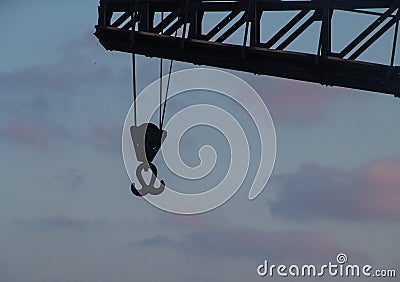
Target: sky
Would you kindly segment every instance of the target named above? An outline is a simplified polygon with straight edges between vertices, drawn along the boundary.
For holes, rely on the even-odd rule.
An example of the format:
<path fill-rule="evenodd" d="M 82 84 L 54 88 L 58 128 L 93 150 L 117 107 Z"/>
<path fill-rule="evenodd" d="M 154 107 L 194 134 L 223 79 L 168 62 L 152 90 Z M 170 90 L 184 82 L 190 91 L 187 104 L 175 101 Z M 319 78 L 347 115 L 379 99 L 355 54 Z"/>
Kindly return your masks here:
<path fill-rule="evenodd" d="M 388 95 L 235 72 L 255 89 L 268 107 L 275 125 L 277 140 L 277 154 L 274 170 L 265 190 L 253 202 L 247 199 L 251 174 L 237 194 L 221 207 L 203 214 L 188 216 L 167 213 L 132 195 L 121 152 L 121 137 L 123 124 L 132 100 L 131 60 L 128 54 L 105 51 L 93 35 L 96 22 L 98 1 L 38 1 L 30 2 L 3 0 L 0 4 L 0 158 L 0 282 L 183 281 L 282 281 L 277 277 L 259 277 L 255 269 L 266 259 L 272 263 L 298 264 L 313 263 L 320 265 L 335 260 L 337 254 L 346 253 L 351 263 L 370 264 L 377 268 L 396 269 L 399 276 L 400 248 L 400 100 Z M 182 142 L 182 158 L 190 165 L 196 165 L 198 148 L 209 141 L 225 153 L 219 134 L 200 128 L 198 132 L 189 132 Z M 354 20 L 343 14 L 334 15 L 333 48 L 338 49 L 374 18 L 367 16 Z M 142 89 L 158 78 L 158 60 L 138 56 L 138 90 Z M 387 63 L 390 54 L 385 54 L 393 34 L 389 32 L 360 59 Z M 197 101 L 189 93 L 171 100 L 167 119 L 181 108 Z M 313 36 L 317 27 L 313 27 L 289 48 L 311 52 Z M 178 190 L 185 191 L 187 183 L 171 175 L 158 158 L 159 172 L 170 183 L 175 183 Z M 207 182 L 215 182 L 223 171 L 226 157 L 221 157 L 216 175 Z M 271 16 L 271 30 L 286 20 L 285 16 Z M 354 281 L 350 278 L 323 277 L 323 281 Z M 191 64 L 175 63 L 174 70 L 192 68 Z M 399 277 L 377 280 L 398 281 Z M 249 140 L 256 138 L 249 129 Z M 227 104 L 232 110 L 237 106 Z"/>

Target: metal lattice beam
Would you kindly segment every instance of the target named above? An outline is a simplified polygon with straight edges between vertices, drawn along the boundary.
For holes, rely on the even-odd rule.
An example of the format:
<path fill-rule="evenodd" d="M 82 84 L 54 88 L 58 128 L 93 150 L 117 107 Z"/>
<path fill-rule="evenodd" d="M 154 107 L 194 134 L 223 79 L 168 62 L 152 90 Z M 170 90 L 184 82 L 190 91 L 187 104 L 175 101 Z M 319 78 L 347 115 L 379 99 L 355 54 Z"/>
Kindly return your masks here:
<path fill-rule="evenodd" d="M 106 49 L 172 59 L 202 65 L 206 65 L 319 83 L 391 94 L 400 96 L 400 67 L 394 65 L 394 61 L 398 37 L 400 14 L 400 0 L 323 0 L 301 1 L 256 0 L 100 0 L 99 17 L 95 34 Z M 344 11 L 378 17 L 338 53 L 332 52 L 332 19 L 336 11 Z M 393 43 L 388 51 L 390 55 L 390 65 L 356 60 L 368 50 L 371 45 L 390 30 L 394 30 Z M 268 39 L 261 32 L 261 19 L 267 12 L 298 11 L 296 15 L 287 23 L 274 32 L 272 37 Z M 288 47 L 314 23 L 320 24 L 319 41 L 315 43 L 317 52 L 313 54 L 286 50 Z M 205 19 L 204 14 L 223 11 L 226 15 L 206 32 L 204 31 Z M 242 33 L 242 41 L 234 43 L 230 42 L 238 33 Z M 165 15 L 164 20 L 160 16 L 162 11 Z"/>

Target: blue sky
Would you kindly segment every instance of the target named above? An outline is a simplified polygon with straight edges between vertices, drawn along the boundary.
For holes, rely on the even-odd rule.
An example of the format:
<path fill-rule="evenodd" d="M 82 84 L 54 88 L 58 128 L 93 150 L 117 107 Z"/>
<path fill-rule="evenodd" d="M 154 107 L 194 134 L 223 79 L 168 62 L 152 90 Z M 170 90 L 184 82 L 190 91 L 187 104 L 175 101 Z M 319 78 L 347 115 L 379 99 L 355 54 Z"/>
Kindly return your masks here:
<path fill-rule="evenodd" d="M 121 136 L 123 123 L 131 102 L 131 76 L 130 55 L 105 51 L 92 34 L 97 20 L 97 1 L 43 1 L 25 3 L 18 1 L 0 1 L 0 30 L 2 37 L 0 48 L 0 165 L 0 280 L 8 282 L 39 281 L 253 281 L 264 280 L 256 275 L 256 268 L 265 258 L 274 262 L 322 264 L 334 259 L 338 253 L 345 252 L 352 263 L 369 263 L 377 267 L 399 269 L 400 208 L 400 101 L 392 96 L 234 72 L 256 89 L 269 108 L 276 127 L 278 149 L 275 168 L 266 190 L 254 201 L 247 201 L 248 188 L 241 189 L 230 201 L 213 211 L 197 216 L 180 216 L 166 213 L 131 195 L 121 153 Z M 139 90 L 158 78 L 158 60 L 138 57 Z M 365 60 L 386 60 L 388 54 L 381 54 L 391 37 L 387 36 L 366 54 Z M 350 31 L 368 23 L 369 17 L 352 22 L 342 14 L 337 20 Z M 190 164 L 196 143 L 205 142 L 200 138 L 194 144 L 189 141 L 198 137 L 194 132 L 183 149 L 183 154 Z M 172 103 L 171 111 L 187 104 L 188 99 L 181 95 Z M 307 36 L 291 47 L 308 49 Z M 192 68 L 190 64 L 178 63 L 176 69 Z M 349 38 L 348 33 L 337 36 L 339 43 Z"/>

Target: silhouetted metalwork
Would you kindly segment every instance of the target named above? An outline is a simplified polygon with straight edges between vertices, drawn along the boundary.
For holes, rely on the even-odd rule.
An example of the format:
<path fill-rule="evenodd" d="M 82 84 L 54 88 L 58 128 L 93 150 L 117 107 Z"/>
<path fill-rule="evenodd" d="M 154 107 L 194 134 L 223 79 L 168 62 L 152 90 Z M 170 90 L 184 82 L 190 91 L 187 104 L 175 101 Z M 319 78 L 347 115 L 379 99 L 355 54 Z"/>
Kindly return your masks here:
<path fill-rule="evenodd" d="M 167 135 L 166 131 L 158 128 L 157 126 L 151 123 L 145 123 L 139 126 L 131 126 L 130 131 L 137 159 L 140 163 L 136 170 L 136 176 L 141 186 L 142 187 L 138 190 L 133 182 L 131 185 L 131 190 L 134 195 L 139 196 L 144 196 L 148 194 L 157 195 L 163 192 L 165 188 L 165 184 L 163 180 L 160 181 L 159 187 L 155 187 L 155 183 L 157 178 L 157 169 L 152 162 L 154 159 Z M 152 173 L 149 183 L 146 183 L 143 177 L 143 171 L 147 171 L 150 169 Z"/>
<path fill-rule="evenodd" d="M 379 92 L 400 96 L 400 67 L 394 65 L 400 14 L 400 0 L 322 0 L 300 1 L 257 0 L 100 0 L 99 17 L 95 34 L 106 49 L 177 60 L 201 65 L 205 65 L 318 83 Z M 345 11 L 374 15 L 378 18 L 366 28 L 339 52 L 332 52 L 332 17 L 335 11 Z M 390 65 L 357 60 L 370 46 L 394 26 L 394 34 L 390 54 Z M 269 39 L 261 32 L 261 18 L 265 12 L 298 11 L 296 15 Z M 319 38 L 315 54 L 287 50 L 287 47 L 315 22 L 320 23 Z M 225 12 L 226 16 L 208 31 L 204 33 L 205 14 L 210 12 Z M 227 43 L 238 30 L 242 32 L 243 44 Z M 166 15 L 163 20 L 158 16 L 162 11 Z M 179 30 L 178 37 L 172 35 Z"/>

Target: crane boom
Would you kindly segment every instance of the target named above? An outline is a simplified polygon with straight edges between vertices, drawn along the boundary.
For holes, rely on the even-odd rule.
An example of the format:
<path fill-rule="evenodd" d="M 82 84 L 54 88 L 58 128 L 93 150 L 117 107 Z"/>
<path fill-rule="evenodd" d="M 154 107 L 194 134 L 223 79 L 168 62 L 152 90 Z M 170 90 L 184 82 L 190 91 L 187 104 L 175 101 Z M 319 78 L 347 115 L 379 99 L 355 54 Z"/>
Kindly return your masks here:
<path fill-rule="evenodd" d="M 400 0 L 320 0 L 302 1 L 256 0 L 101 0 L 98 10 L 99 16 L 95 34 L 106 49 L 155 57 L 166 58 L 200 65 L 204 65 L 323 84 L 384 93 L 400 97 L 400 66 L 394 65 L 397 46 L 400 15 Z M 368 14 L 376 19 L 356 36 L 339 52 L 332 52 L 332 17 L 336 11 L 344 11 L 356 14 Z M 389 31 L 394 31 L 393 40 L 388 51 L 390 58 L 390 64 L 363 61 L 359 59 L 376 41 Z M 315 53 L 307 53 L 295 50 L 288 50 L 288 46 L 315 23 L 319 23 L 318 42 L 315 42 Z M 270 38 L 266 37 L 261 19 L 272 13 L 278 13 L 284 11 L 298 12 L 288 22 L 276 30 Z M 223 12 L 225 16 L 217 23 L 208 23 L 205 14 Z M 163 19 L 159 16 L 162 12 L 166 15 Z M 203 28 L 208 24 L 211 28 Z"/>

